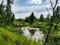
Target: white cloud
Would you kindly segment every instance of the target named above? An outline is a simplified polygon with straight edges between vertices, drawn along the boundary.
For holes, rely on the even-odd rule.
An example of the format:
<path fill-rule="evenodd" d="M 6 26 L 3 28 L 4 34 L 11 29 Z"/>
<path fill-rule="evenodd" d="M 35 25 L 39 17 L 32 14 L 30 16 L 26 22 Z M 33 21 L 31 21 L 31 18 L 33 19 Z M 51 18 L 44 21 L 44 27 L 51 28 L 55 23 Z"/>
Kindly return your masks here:
<path fill-rule="evenodd" d="M 46 5 L 36 6 L 14 6 L 13 5 L 12 10 L 15 14 L 15 12 L 24 11 L 32 11 L 33 13 L 33 11 L 38 9 L 39 10 L 45 9 L 44 10 L 47 8 L 49 8 L 47 9 L 51 8 L 49 4 Z"/>
<path fill-rule="evenodd" d="M 31 1 L 33 0 L 30 1 L 32 2 L 26 2 L 29 3 L 36 3 L 36 5 L 38 1 L 39 3 L 38 2 L 39 5 L 35 6 L 37 5 L 33 6 L 35 5 L 31 6 L 17 6 L 16 4 L 17 0 L 14 0 L 14 3 L 12 7 L 12 11 L 14 12 L 15 16 L 15 18 L 24 18 L 30 15 L 32 11 L 33 12 L 34 12 L 36 17 L 39 18 L 41 13 L 42 14 L 43 14 L 45 18 L 47 16 L 48 12 L 46 11 L 40 12 L 36 12 L 33 10 L 43 10 L 44 8 L 44 11 L 47 7 L 48 9 L 51 8 L 51 3 L 50 5 L 49 0 L 46 1 L 47 4 L 41 5 L 39 4 L 41 4 L 42 0 L 37 0 L 39 1 L 35 0 Z M 22 13 L 18 13 L 16 12 L 21 12 L 22 11 L 30 11 L 28 12 Z M 52 16 L 52 11 L 50 9 L 49 11 Z M 54 3 L 55 3 L 55 0 L 50 0 Z M 6 4 L 6 0 L 4 0 L 4 4 Z M 2 0 L 0 0 L 1 3 Z M 60 3 L 58 4 L 59 6 L 60 4 Z"/>
<path fill-rule="evenodd" d="M 28 13 L 16 13 L 15 16 L 16 19 L 20 18 L 24 18 L 30 15 L 32 13 L 30 12 Z M 43 14 L 45 18 L 49 13 L 46 11 L 44 12 L 36 12 L 38 13 L 34 12 L 34 13 L 37 18 L 39 18 L 41 14 Z M 52 11 L 53 10 L 49 11 L 52 16 Z"/>
<path fill-rule="evenodd" d="M 41 10 L 48 8 L 48 9 L 52 7 L 51 6 L 50 4 L 45 4 L 47 5 L 43 5 L 33 6 L 35 5 L 31 6 L 15 6 L 17 5 L 12 6 L 12 10 L 14 13 L 16 17 L 14 18 L 24 18 L 30 15 L 32 11 L 33 12 L 34 12 L 36 17 L 38 18 L 40 15 L 40 14 L 44 14 L 44 16 L 45 18 L 48 13 L 47 11 L 40 12 L 36 12 L 33 10 L 38 10 L 36 9 Z M 30 11 L 28 12 L 22 13 L 18 13 L 16 12 L 21 12 L 22 11 Z M 52 10 L 49 10 L 51 14 L 52 14 L 51 11 Z"/>
<path fill-rule="evenodd" d="M 36 13 L 35 11 L 35 15 L 38 19 L 42 13 L 45 18 L 49 13 L 46 11 L 44 12 L 42 12 L 38 13 L 40 12 Z M 48 12 L 50 12 L 50 15 L 52 15 L 52 10 Z"/>
<path fill-rule="evenodd" d="M 30 13 L 16 13 L 15 16 L 16 19 L 20 18 L 24 18 L 30 15 Z"/>
<path fill-rule="evenodd" d="M 33 0 L 33 3 L 40 4 L 42 3 L 42 0 Z"/>

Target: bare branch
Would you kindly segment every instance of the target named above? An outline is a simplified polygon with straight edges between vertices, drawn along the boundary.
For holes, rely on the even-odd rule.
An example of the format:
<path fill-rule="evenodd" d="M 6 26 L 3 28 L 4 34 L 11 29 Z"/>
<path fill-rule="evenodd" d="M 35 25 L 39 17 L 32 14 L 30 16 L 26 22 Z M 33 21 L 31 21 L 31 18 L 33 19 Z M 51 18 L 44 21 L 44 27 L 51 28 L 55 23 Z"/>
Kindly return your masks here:
<path fill-rule="evenodd" d="M 57 5 L 58 1 L 59 0 L 56 0 L 56 1 L 55 5 L 53 9 L 55 9 Z"/>
<path fill-rule="evenodd" d="M 48 41 L 49 36 L 51 29 L 53 25 L 54 16 L 54 12 L 58 2 L 58 0 L 56 0 L 55 6 L 53 8 L 53 5 L 51 1 L 52 0 L 49 0 L 51 4 L 51 6 L 53 10 L 53 15 L 52 19 L 50 23 L 50 27 L 46 36 L 45 40 L 44 45 L 46 45 L 46 44 Z M 50 11 L 46 8 L 48 12 Z"/>
<path fill-rule="evenodd" d="M 49 0 L 52 8 L 53 8 L 53 5 L 51 0 Z"/>
<path fill-rule="evenodd" d="M 49 11 L 47 7 L 46 9 L 49 14 L 51 13 Z"/>

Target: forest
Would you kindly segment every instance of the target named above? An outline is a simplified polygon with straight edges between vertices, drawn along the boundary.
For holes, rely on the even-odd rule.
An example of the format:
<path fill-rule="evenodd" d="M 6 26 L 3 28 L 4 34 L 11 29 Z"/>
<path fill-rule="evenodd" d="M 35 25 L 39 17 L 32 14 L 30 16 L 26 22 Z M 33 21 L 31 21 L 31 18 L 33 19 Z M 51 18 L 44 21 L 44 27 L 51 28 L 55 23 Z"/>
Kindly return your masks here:
<path fill-rule="evenodd" d="M 4 1 L 3 0 L 0 4 L 0 45 L 60 45 L 60 6 L 57 6 L 58 2 L 58 0 L 54 0 L 56 1 L 56 3 L 54 7 L 52 7 L 52 2 L 50 1 L 53 12 L 52 16 L 50 13 L 45 17 L 44 18 L 44 14 L 40 14 L 40 17 L 38 18 L 36 17 L 34 12 L 31 12 L 31 14 L 23 19 L 23 18 L 16 19 L 15 16 L 15 15 L 12 10 L 11 7 L 13 3 L 14 5 L 14 0 L 5 0 L 7 1 L 7 5 L 4 5 Z M 21 28 L 22 27 L 28 27 L 39 28 L 44 34 L 43 40 L 41 42 L 39 39 L 36 43 L 36 40 L 32 40 L 31 38 L 29 39 L 25 36 L 24 36 L 22 31 Z M 50 12 L 48 10 L 47 8 L 47 12 Z"/>

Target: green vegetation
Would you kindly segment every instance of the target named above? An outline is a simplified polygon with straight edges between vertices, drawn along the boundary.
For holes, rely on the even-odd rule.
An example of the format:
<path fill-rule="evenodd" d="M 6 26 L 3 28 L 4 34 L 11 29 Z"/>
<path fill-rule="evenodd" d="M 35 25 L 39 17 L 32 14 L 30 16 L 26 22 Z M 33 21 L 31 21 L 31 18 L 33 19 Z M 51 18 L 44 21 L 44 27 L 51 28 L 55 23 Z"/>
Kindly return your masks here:
<path fill-rule="evenodd" d="M 10 32 L 11 29 L 10 28 L 6 28 L 0 27 L 0 45 L 38 45 L 36 44 L 41 45 L 39 40 L 39 42 L 34 41 L 30 39 L 28 39 L 25 37 L 17 34 L 11 31 Z M 9 30 L 8 30 L 8 29 L 9 29 Z"/>
<path fill-rule="evenodd" d="M 5 2 L 2 1 L 0 5 L 0 45 L 43 45 L 44 43 L 44 41 L 42 43 L 39 39 L 36 43 L 36 40 L 28 39 L 27 38 L 23 36 L 23 31 L 22 33 L 21 27 L 33 27 L 40 28 L 41 32 L 42 30 L 44 34 L 44 40 L 46 38 L 46 35 L 50 27 L 50 23 L 53 17 L 52 15 L 51 17 L 49 13 L 45 19 L 42 13 L 39 18 L 37 18 L 34 16 L 34 12 L 32 12 L 30 16 L 29 16 L 24 19 L 15 19 L 15 16 L 11 9 L 11 4 L 13 4 L 13 0 L 5 0 L 7 1 L 7 5 L 2 4 Z M 58 7 L 54 10 L 54 15 L 55 13 L 53 22 L 52 26 L 48 40 L 47 45 L 60 45 L 60 6 L 56 6 Z"/>

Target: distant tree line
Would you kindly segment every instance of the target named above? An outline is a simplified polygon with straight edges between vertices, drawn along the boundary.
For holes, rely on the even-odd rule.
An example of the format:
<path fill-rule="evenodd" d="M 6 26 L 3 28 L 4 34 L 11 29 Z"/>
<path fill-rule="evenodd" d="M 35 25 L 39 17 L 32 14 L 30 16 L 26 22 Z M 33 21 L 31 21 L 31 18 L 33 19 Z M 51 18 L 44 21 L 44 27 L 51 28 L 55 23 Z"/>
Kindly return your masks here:
<path fill-rule="evenodd" d="M 32 23 L 37 22 L 48 22 L 48 24 L 51 20 L 53 16 L 52 17 L 49 13 L 44 19 L 44 15 L 42 14 L 41 13 L 40 18 L 35 18 L 37 17 L 33 14 L 35 13 L 33 11 L 29 17 L 25 17 L 25 19 L 20 19 L 22 18 L 18 19 L 17 20 L 17 21 L 26 22 L 28 22 L 32 24 Z M 55 13 L 54 20 L 53 22 L 58 23 L 60 22 L 60 6 L 57 6 L 56 10 L 53 12 Z"/>

